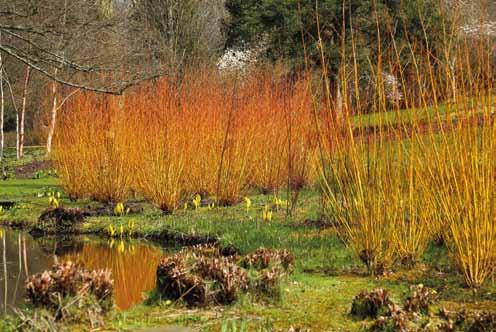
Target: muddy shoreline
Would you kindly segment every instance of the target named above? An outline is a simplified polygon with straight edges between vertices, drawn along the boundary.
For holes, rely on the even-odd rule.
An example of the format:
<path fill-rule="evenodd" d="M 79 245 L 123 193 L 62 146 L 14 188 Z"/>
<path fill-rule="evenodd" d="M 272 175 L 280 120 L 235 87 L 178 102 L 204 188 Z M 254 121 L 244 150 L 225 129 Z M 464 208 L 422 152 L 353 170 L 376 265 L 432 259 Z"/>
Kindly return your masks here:
<path fill-rule="evenodd" d="M 218 245 L 221 240 L 217 237 L 206 235 L 193 235 L 167 229 L 164 229 L 156 232 L 145 233 L 138 231 L 136 231 L 126 238 L 129 238 L 139 240 L 148 240 L 160 245 L 192 246 L 202 244 Z M 45 236 L 70 236 L 93 235 L 105 238 L 109 238 L 108 234 L 104 229 L 96 230 L 75 229 L 70 231 L 57 231 L 59 232 L 38 230 L 33 227 L 31 222 L 25 220 L 16 222 L 4 221 L 0 222 L 0 225 L 6 227 L 27 232 L 35 238 Z"/>

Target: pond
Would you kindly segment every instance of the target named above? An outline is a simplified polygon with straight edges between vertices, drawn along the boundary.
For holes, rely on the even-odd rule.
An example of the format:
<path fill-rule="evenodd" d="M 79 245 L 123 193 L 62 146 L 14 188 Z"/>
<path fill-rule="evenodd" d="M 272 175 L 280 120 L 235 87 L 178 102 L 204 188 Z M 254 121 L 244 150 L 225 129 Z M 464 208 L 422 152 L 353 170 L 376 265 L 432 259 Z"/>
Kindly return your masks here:
<path fill-rule="evenodd" d="M 156 274 L 156 267 L 164 253 L 164 249 L 145 241 L 108 240 L 95 237 L 75 237 L 65 238 L 43 237 L 35 239 L 27 233 L 6 228 L 0 228 L 1 233 L 0 240 L 0 313 L 8 313 L 24 304 L 24 285 L 28 276 L 51 268 L 55 262 L 69 260 L 82 263 L 88 269 L 100 269 L 107 268 L 111 270 L 114 281 L 114 296 L 117 307 L 122 310 L 127 309 L 143 301 L 144 293 L 153 289 L 155 285 Z"/>

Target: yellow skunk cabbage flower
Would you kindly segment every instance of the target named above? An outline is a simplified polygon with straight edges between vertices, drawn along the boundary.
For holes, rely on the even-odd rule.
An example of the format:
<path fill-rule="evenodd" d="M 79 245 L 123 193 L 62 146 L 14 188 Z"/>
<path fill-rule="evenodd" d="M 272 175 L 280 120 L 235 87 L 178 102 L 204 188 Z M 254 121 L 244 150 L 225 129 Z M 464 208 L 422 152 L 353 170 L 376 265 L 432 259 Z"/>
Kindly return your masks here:
<path fill-rule="evenodd" d="M 251 199 L 247 197 L 244 197 L 245 204 L 246 210 L 248 213 L 249 211 L 249 210 L 252 205 Z"/>
<path fill-rule="evenodd" d="M 196 194 L 194 198 L 193 203 L 195 207 L 195 209 L 198 209 L 200 207 L 201 203 L 201 196 L 198 194 Z"/>
<path fill-rule="evenodd" d="M 116 233 L 116 231 L 114 227 L 112 226 L 114 225 L 109 225 L 108 230 L 108 234 L 109 232 L 110 237 L 114 237 Z"/>
<path fill-rule="evenodd" d="M 215 203 L 212 203 L 208 205 L 208 209 L 211 210 L 213 210 L 215 206 Z"/>
<path fill-rule="evenodd" d="M 114 208 L 114 215 L 119 216 L 123 216 L 124 214 L 125 209 L 124 204 L 120 202 L 121 203 L 116 204 L 116 206 Z"/>
<path fill-rule="evenodd" d="M 124 234 L 124 229 L 122 223 L 120 226 L 120 237 L 122 238 Z"/>
<path fill-rule="evenodd" d="M 4 207 L 0 206 L 0 215 L 3 211 L 3 208 Z"/>
<path fill-rule="evenodd" d="M 128 234 L 131 235 L 134 233 L 135 225 L 135 224 L 134 220 L 130 220 L 128 223 Z"/>
<path fill-rule="evenodd" d="M 184 203 L 183 209 L 186 210 L 188 209 L 188 203 Z"/>
<path fill-rule="evenodd" d="M 272 209 L 271 211 L 268 205 L 265 205 L 263 212 L 263 221 L 270 222 L 272 219 Z"/>
<path fill-rule="evenodd" d="M 287 207 L 288 203 L 288 201 L 287 200 L 283 200 L 275 196 L 273 200 L 273 203 L 277 209 L 282 208 L 280 207 L 284 208 Z"/>
<path fill-rule="evenodd" d="M 53 196 L 49 196 L 49 205 L 54 208 L 59 208 L 60 205 L 58 200 Z"/>

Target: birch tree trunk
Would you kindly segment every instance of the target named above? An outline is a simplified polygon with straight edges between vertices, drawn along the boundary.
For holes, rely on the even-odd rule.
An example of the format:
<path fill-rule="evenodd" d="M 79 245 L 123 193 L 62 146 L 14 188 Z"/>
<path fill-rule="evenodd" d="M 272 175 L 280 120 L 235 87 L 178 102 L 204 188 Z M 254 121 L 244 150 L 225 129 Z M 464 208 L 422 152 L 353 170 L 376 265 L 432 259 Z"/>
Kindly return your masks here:
<path fill-rule="evenodd" d="M 4 100 L 3 77 L 3 61 L 1 51 L 0 54 L 0 163 L 3 159 L 4 153 L 4 138 L 5 140 L 4 133 L 4 109 L 5 105 Z"/>
<path fill-rule="evenodd" d="M 57 117 L 58 104 L 57 95 L 57 83 L 53 80 L 52 87 L 53 101 L 52 106 L 50 122 L 48 136 L 47 135 L 46 150 L 48 156 L 51 153 L 52 149 L 53 136 L 54 136 Z M 56 72 L 57 74 L 57 69 Z"/>
<path fill-rule="evenodd" d="M 20 158 L 20 145 L 19 122 L 20 119 L 18 118 L 20 117 L 18 108 L 16 106 L 15 110 L 16 118 L 16 160 L 19 160 Z M 12 99 L 14 99 L 14 97 L 12 94 Z"/>
<path fill-rule="evenodd" d="M 50 154 L 52 150 L 52 146 L 53 136 L 54 136 L 57 117 L 58 104 L 57 95 L 57 83 L 55 79 L 52 84 L 53 104 L 52 103 L 51 117 L 48 135 L 46 145 L 46 149 L 47 155 L 51 155 Z M 58 49 L 62 56 L 62 62 L 65 58 L 65 52 L 62 50 L 64 38 L 64 34 L 61 34 Z M 64 13 L 62 21 L 63 26 L 66 26 L 67 6 L 68 0 L 65 0 L 64 5 Z M 58 67 L 53 74 L 56 79 L 58 72 Z"/>
<path fill-rule="evenodd" d="M 24 141 L 25 119 L 25 114 L 27 102 L 27 97 L 29 81 L 30 80 L 31 68 L 30 66 L 26 66 L 26 71 L 25 82 L 23 92 L 22 102 L 22 106 L 20 118 L 19 131 L 19 156 L 21 159 L 24 155 Z"/>

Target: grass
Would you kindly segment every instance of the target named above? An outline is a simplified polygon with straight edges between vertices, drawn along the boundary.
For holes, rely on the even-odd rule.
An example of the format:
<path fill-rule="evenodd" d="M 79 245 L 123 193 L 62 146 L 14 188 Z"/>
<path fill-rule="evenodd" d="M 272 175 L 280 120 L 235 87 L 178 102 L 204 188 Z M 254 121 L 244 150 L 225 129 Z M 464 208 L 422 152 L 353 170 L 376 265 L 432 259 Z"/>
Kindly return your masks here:
<path fill-rule="evenodd" d="M 438 112 L 431 107 L 426 108 L 422 107 L 423 108 L 411 108 L 402 110 L 399 112 L 395 111 L 381 112 L 377 112 L 357 115 L 350 119 L 355 128 L 363 128 L 381 126 L 391 126 L 411 123 L 417 120 L 424 120 L 434 116 Z M 447 107 L 442 107 L 438 110 L 441 114 L 445 114 L 447 111 Z"/>
<path fill-rule="evenodd" d="M 126 313 L 118 314 L 113 324 L 115 329 L 131 330 L 138 327 L 142 327 L 144 321 L 148 327 L 166 323 L 181 325 L 185 324 L 190 325 L 201 326 L 201 331 L 218 331 L 224 322 L 229 321 L 245 322 L 250 330 L 272 331 L 276 330 L 287 331 L 289 327 L 302 328 L 310 328 L 316 331 L 358 331 L 367 323 L 350 319 L 348 315 L 351 300 L 356 293 L 365 288 L 378 287 L 387 287 L 393 290 L 398 301 L 401 293 L 407 288 L 385 281 L 370 281 L 365 278 L 350 276 L 331 277 L 305 274 L 295 274 L 291 281 L 283 286 L 283 297 L 279 303 L 264 305 L 253 304 L 248 298 L 243 299 L 240 303 L 222 310 L 215 308 L 207 310 L 184 310 L 190 314 L 186 317 L 177 315 L 177 308 L 171 307 L 161 307 L 151 308 L 141 305 Z"/>
<path fill-rule="evenodd" d="M 351 118 L 350 121 L 354 128 L 359 129 L 373 128 L 380 126 L 385 128 L 395 126 L 405 126 L 417 124 L 434 118 L 439 115 L 442 119 L 447 120 L 455 118 L 462 115 L 465 111 L 461 110 L 453 109 L 454 105 L 448 101 L 435 107 L 423 107 L 403 109 L 399 111 L 395 110 L 390 110 L 386 112 L 376 112 L 356 115 Z M 476 105 L 480 104 L 480 100 L 473 98 L 469 98 L 465 103 L 472 106 L 477 109 Z M 480 110 L 479 112 L 473 112 L 472 115 L 480 114 Z M 491 107 L 495 106 L 493 103 Z"/>
<path fill-rule="evenodd" d="M 286 331 L 291 327 L 335 331 L 359 331 L 372 322 L 355 320 L 348 315 L 352 299 L 360 290 L 381 287 L 389 289 L 394 300 L 399 302 L 410 285 L 421 283 L 439 290 L 442 300 L 439 306 L 450 308 L 496 309 L 496 286 L 491 281 L 475 295 L 463 285 L 463 277 L 457 272 L 446 248 L 431 243 L 427 248 L 420 263 L 412 271 L 395 268 L 396 273 L 384 278 L 373 278 L 368 276 L 363 266 L 343 243 L 332 228 L 321 228 L 306 221 L 319 219 L 319 195 L 313 188 L 302 191 L 300 201 L 291 219 L 286 217 L 284 211 L 275 211 L 273 220 L 269 223 L 262 222 L 262 211 L 264 206 L 273 200 L 273 196 L 251 192 L 252 208 L 247 212 L 243 203 L 228 207 L 179 210 L 173 215 L 166 215 L 149 204 L 139 201 L 144 207 L 144 212 L 136 216 L 90 218 L 83 226 L 86 231 L 105 232 L 109 225 L 118 226 L 134 219 L 138 231 L 142 236 L 147 237 L 165 230 L 173 230 L 191 234 L 208 234 L 220 237 L 223 244 L 233 244 L 244 253 L 261 247 L 286 248 L 294 253 L 296 260 L 296 272 L 282 286 L 282 299 L 273 303 L 261 304 L 246 296 L 236 305 L 192 310 L 178 305 L 157 304 L 153 305 L 142 304 L 128 310 L 114 313 L 107 321 L 106 329 L 132 331 L 139 328 L 169 325 L 184 325 L 197 327 L 204 331 L 218 331 L 226 324 L 246 325 L 251 330 L 269 331 L 276 330 Z M 0 216 L 0 223 L 12 222 L 21 223 L 28 228 L 34 224 L 40 212 L 49 205 L 46 197 L 36 197 L 38 193 L 50 188 L 58 189 L 58 179 L 53 177 L 38 179 L 10 179 L 0 183 L 0 200 L 14 200 L 21 203 L 20 208 L 3 212 Z M 64 194 L 60 202 L 66 206 L 86 206 L 90 201 L 70 202 Z"/>
<path fill-rule="evenodd" d="M 46 158 L 46 154 L 44 150 L 37 147 L 31 147 L 25 146 L 25 156 L 20 160 L 16 160 L 16 153 L 15 148 L 8 147 L 4 149 L 4 156 L 3 165 L 0 162 L 0 169 L 3 166 L 7 169 L 10 170 L 14 169 L 16 167 L 22 166 L 38 160 L 43 160 Z"/>

